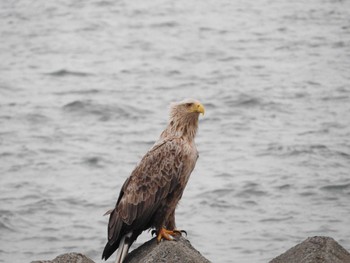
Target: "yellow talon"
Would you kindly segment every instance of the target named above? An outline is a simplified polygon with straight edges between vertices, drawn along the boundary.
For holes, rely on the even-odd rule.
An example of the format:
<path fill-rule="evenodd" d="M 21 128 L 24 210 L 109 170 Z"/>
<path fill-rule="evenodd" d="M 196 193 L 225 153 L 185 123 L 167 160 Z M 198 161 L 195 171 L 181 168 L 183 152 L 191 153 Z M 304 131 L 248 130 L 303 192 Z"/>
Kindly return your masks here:
<path fill-rule="evenodd" d="M 182 231 L 176 230 L 168 230 L 162 227 L 159 232 L 157 236 L 157 240 L 158 244 L 162 239 L 170 240 L 168 241 L 173 240 L 173 237 L 177 235 L 182 235 Z"/>

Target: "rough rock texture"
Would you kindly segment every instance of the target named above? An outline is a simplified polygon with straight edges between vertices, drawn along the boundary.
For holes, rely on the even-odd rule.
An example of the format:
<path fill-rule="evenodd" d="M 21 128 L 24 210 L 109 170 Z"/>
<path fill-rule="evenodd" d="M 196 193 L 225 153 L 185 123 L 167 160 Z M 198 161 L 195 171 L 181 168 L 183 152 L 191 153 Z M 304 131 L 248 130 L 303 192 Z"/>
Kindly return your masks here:
<path fill-rule="evenodd" d="M 78 253 L 67 253 L 58 256 L 54 259 L 52 261 L 48 260 L 38 261 L 33 261 L 30 263 L 95 263 L 91 259 L 82 254 Z"/>
<path fill-rule="evenodd" d="M 350 254 L 332 238 L 328 237 L 316 236 L 307 239 L 301 243 L 290 249 L 281 255 L 269 262 L 271 263 L 350 263 Z"/>
<path fill-rule="evenodd" d="M 211 262 L 205 258 L 196 250 L 192 246 L 188 240 L 180 236 L 176 241 L 163 241 L 157 245 L 155 238 L 145 243 L 130 253 L 126 258 L 124 263 L 194 263 L 206 263 Z M 348 252 L 336 242 L 333 238 L 316 236 L 317 237 L 311 237 L 272 260 L 268 263 L 350 263 L 350 253 Z M 78 253 L 69 253 L 58 256 L 51 261 L 33 261 L 30 263 L 93 263 L 95 262 L 83 255 Z M 231 260 L 235 263 L 234 259 Z"/>
<path fill-rule="evenodd" d="M 205 258 L 196 250 L 192 246 L 188 240 L 182 237 L 178 237 L 175 241 L 163 241 L 158 244 L 155 238 L 145 243 L 136 249 L 131 252 L 125 259 L 124 263 L 158 263 L 163 262 L 170 263 L 206 263 L 211 262 Z M 30 263 L 93 263 L 95 262 L 83 255 L 78 253 L 69 253 L 58 256 L 52 261 L 43 260 L 45 261 L 33 261 Z M 115 257 L 114 253 L 111 258 Z"/>
<path fill-rule="evenodd" d="M 162 263 L 166 262 L 177 263 L 209 263 L 210 261 L 205 258 L 196 250 L 192 246 L 188 240 L 182 237 L 178 237 L 175 241 L 163 241 L 158 244 L 155 238 L 147 242 L 141 246 L 131 252 L 126 258 L 124 263 L 137 263 L 141 262 L 146 263 Z"/>

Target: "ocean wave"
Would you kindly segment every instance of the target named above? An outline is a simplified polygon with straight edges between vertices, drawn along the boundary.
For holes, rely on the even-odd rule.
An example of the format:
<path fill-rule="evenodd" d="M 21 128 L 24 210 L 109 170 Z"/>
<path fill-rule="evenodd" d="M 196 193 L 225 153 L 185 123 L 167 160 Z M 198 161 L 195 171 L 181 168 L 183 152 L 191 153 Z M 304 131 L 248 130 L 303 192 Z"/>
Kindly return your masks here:
<path fill-rule="evenodd" d="M 285 217 L 275 217 L 265 218 L 258 221 L 263 222 L 271 223 L 276 222 L 290 221 L 294 219 L 294 217 L 292 216 L 289 216 Z"/>
<path fill-rule="evenodd" d="M 314 154 L 325 156 L 329 156 L 332 152 L 326 145 L 319 144 L 301 145 L 284 145 L 277 143 L 270 143 L 267 148 L 262 155 L 276 155 L 284 157 L 293 156 L 307 155 Z"/>
<path fill-rule="evenodd" d="M 107 161 L 103 158 L 99 156 L 90 156 L 92 157 L 87 157 L 83 159 L 83 163 L 88 166 L 90 167 L 97 168 L 101 168 L 105 166 L 106 162 Z"/>
<path fill-rule="evenodd" d="M 14 231 L 15 229 L 15 228 L 10 226 L 10 224 L 0 221 L 0 229 L 3 231 Z"/>
<path fill-rule="evenodd" d="M 30 113 L 23 116 L 23 118 L 27 121 L 32 124 L 39 124 L 46 123 L 51 119 L 43 114 L 34 113 Z"/>
<path fill-rule="evenodd" d="M 53 94 L 62 95 L 70 95 L 74 94 L 76 95 L 80 95 L 95 94 L 100 93 L 100 90 L 94 89 L 89 89 L 85 90 L 86 89 L 82 90 L 73 90 L 62 92 L 56 92 Z"/>
<path fill-rule="evenodd" d="M 155 23 L 151 25 L 151 27 L 156 28 L 172 28 L 180 26 L 178 25 L 180 24 L 174 21 L 169 21 L 167 22 Z"/>
<path fill-rule="evenodd" d="M 267 100 L 250 94 L 246 94 L 242 93 L 234 96 L 226 96 L 220 99 L 229 107 L 232 108 L 232 107 L 237 108 L 262 108 L 272 110 L 283 110 L 283 106 L 271 100 Z"/>
<path fill-rule="evenodd" d="M 63 111 L 73 116 L 83 117 L 97 117 L 99 121 L 108 121 L 111 119 L 123 119 L 134 120 L 142 118 L 152 112 L 147 109 L 141 108 L 132 105 L 112 104 L 102 104 L 92 100 L 76 100 L 66 104 L 62 107 Z"/>
<path fill-rule="evenodd" d="M 334 192 L 342 192 L 346 190 L 350 189 L 350 183 L 345 183 L 341 184 L 332 184 L 321 187 L 320 189 L 323 190 Z"/>
<path fill-rule="evenodd" d="M 35 215 L 37 212 L 42 211 L 55 211 L 57 207 L 57 203 L 53 199 L 49 198 L 43 198 L 37 201 L 28 203 L 29 202 L 22 202 L 22 205 L 19 205 L 20 210 L 23 215 Z M 26 200 L 22 198 L 21 198 L 21 200 Z"/>
<path fill-rule="evenodd" d="M 267 191 L 256 189 L 244 189 L 246 190 L 239 191 L 235 196 L 243 198 L 247 198 L 258 197 L 267 196 L 269 193 Z"/>
<path fill-rule="evenodd" d="M 103 104 L 99 104 L 91 100 L 75 100 L 75 101 L 68 103 L 62 107 L 65 112 L 83 117 L 88 116 L 94 116 L 98 117 L 100 121 L 107 121 L 114 117 L 114 118 L 118 117 L 127 118 L 133 117 L 130 112 L 121 107 L 114 105 Z"/>
<path fill-rule="evenodd" d="M 96 208 L 100 207 L 95 203 L 89 201 L 85 199 L 78 197 L 66 197 L 64 198 L 63 198 L 56 200 L 59 205 L 66 208 L 69 207 L 67 208 L 75 207 L 79 209 Z M 68 210 L 70 211 L 66 213 L 71 213 L 71 209 Z"/>
<path fill-rule="evenodd" d="M 63 69 L 55 71 L 52 72 L 46 73 L 44 74 L 56 77 L 64 77 L 68 76 L 81 77 L 91 76 L 95 74 L 84 72 L 74 71 Z"/>

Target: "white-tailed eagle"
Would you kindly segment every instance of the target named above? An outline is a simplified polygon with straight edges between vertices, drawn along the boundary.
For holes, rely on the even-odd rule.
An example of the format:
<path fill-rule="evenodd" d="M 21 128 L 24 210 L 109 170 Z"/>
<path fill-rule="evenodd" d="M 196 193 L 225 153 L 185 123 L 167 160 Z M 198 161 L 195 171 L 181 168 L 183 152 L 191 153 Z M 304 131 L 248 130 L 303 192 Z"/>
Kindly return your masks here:
<path fill-rule="evenodd" d="M 199 114 L 204 114 L 204 107 L 198 100 L 188 99 L 171 105 L 169 122 L 166 128 L 161 134 L 159 139 L 145 155 L 122 186 L 115 208 L 105 213 L 110 215 L 108 227 L 108 241 L 103 252 L 102 259 L 107 260 L 118 248 L 117 258 L 116 262 L 121 263 L 126 256 L 131 245 L 143 231 L 151 228 L 155 229 L 158 242 L 163 239 L 172 240 L 174 236 L 182 233 L 176 229 L 175 220 L 175 209 L 182 195 L 191 173 L 195 166 L 198 156 L 198 154 L 194 140 L 197 131 Z"/>

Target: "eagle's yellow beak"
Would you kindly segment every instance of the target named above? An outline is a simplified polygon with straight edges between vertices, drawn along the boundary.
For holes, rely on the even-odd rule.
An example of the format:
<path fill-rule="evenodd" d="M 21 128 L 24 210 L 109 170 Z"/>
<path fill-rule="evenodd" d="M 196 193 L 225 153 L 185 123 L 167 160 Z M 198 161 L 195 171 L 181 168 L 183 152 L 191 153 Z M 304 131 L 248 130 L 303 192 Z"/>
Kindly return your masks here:
<path fill-rule="evenodd" d="M 200 103 L 194 103 L 193 106 L 192 110 L 194 111 L 192 112 L 197 112 L 202 114 L 203 116 L 205 112 L 205 110 L 204 106 Z"/>

